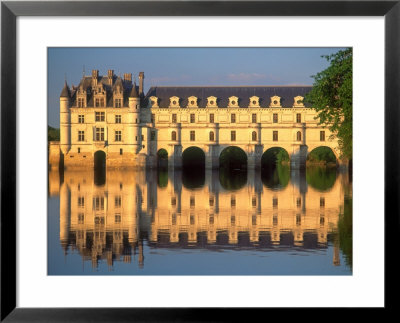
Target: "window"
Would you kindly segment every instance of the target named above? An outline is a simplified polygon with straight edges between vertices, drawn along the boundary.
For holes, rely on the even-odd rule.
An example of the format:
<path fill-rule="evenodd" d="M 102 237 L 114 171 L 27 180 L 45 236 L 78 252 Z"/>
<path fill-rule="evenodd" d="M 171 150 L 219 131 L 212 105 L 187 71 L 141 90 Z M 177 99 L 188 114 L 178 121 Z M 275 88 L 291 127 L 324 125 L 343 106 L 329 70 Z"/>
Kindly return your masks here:
<path fill-rule="evenodd" d="M 177 217 L 175 213 L 173 214 L 172 215 L 172 225 L 176 225 L 176 223 Z"/>
<path fill-rule="evenodd" d="M 208 122 L 213 123 L 214 123 L 214 115 L 212 112 L 209 116 L 209 120 L 211 120 Z"/>
<path fill-rule="evenodd" d="M 195 131 L 190 131 L 190 141 L 195 141 Z"/>
<path fill-rule="evenodd" d="M 302 215 L 298 214 L 296 216 L 296 224 L 297 226 L 301 225 L 301 216 Z"/>
<path fill-rule="evenodd" d="M 296 117 L 296 121 L 297 123 L 301 123 L 301 114 L 299 113 L 297 113 Z"/>
<path fill-rule="evenodd" d="M 104 98 L 96 98 L 95 101 L 95 107 L 104 107 Z"/>
<path fill-rule="evenodd" d="M 273 206 L 275 209 L 278 205 L 278 198 L 273 198 Z"/>
<path fill-rule="evenodd" d="M 302 132 L 298 131 L 296 137 L 297 141 L 301 141 L 301 133 Z"/>
<path fill-rule="evenodd" d="M 257 123 L 257 114 L 253 113 L 252 116 L 252 123 Z"/>
<path fill-rule="evenodd" d="M 171 139 L 172 141 L 176 141 L 177 136 L 176 135 L 176 131 L 172 131 L 171 135 Z"/>
<path fill-rule="evenodd" d="M 123 155 L 123 150 L 124 149 L 120 148 L 120 155 Z M 122 184 L 121 183 L 121 185 L 122 185 Z"/>
<path fill-rule="evenodd" d="M 325 141 L 325 131 L 320 131 L 320 141 Z"/>
<path fill-rule="evenodd" d="M 78 107 L 82 108 L 83 106 L 84 108 L 84 98 L 78 98 Z"/>
<path fill-rule="evenodd" d="M 236 114 L 231 114 L 231 123 L 235 123 L 236 121 Z"/>
<path fill-rule="evenodd" d="M 195 224 L 195 219 L 194 215 L 190 215 L 190 224 L 193 225 Z"/>
<path fill-rule="evenodd" d="M 279 114 L 275 113 L 273 115 L 273 123 L 278 123 L 278 115 Z"/>
<path fill-rule="evenodd" d="M 95 141 L 104 141 L 104 128 L 96 128 L 95 131 Z"/>
<path fill-rule="evenodd" d="M 214 199 L 215 198 L 211 197 L 209 199 L 209 206 L 213 207 L 214 205 Z"/>
<path fill-rule="evenodd" d="M 195 123 L 195 114 L 190 114 L 190 123 Z"/>
<path fill-rule="evenodd" d="M 84 141 L 85 140 L 84 131 L 78 131 L 78 141 Z"/>
<path fill-rule="evenodd" d="M 236 131 L 231 131 L 231 141 L 236 141 Z"/>
<path fill-rule="evenodd" d="M 95 121 L 105 121 L 105 112 L 95 112 Z"/>
<path fill-rule="evenodd" d="M 257 135 L 256 131 L 253 131 L 252 134 L 252 139 L 253 141 L 257 141 Z"/>
<path fill-rule="evenodd" d="M 177 115 L 176 114 L 172 114 L 172 123 L 177 123 Z"/>
<path fill-rule="evenodd" d="M 214 132 L 212 131 L 210 131 L 209 136 L 209 141 L 214 141 L 215 139 Z"/>
<path fill-rule="evenodd" d="M 122 201 L 122 200 L 121 196 L 116 196 L 115 199 L 115 208 L 117 208 L 121 207 Z"/>
<path fill-rule="evenodd" d="M 118 224 L 116 223 L 121 223 L 121 216 L 118 212 L 118 214 L 115 214 L 115 223 Z"/>
<path fill-rule="evenodd" d="M 78 154 L 80 154 L 80 147 L 78 147 Z"/>
<path fill-rule="evenodd" d="M 257 224 L 257 218 L 254 214 L 252 217 L 252 224 L 253 226 Z"/>
<path fill-rule="evenodd" d="M 79 208 L 83 208 L 85 205 L 85 199 L 82 195 L 81 197 L 78 197 L 78 206 Z"/>
<path fill-rule="evenodd" d="M 273 215 L 273 225 L 276 226 L 277 226 L 278 222 L 278 216 L 277 215 Z"/>
<path fill-rule="evenodd" d="M 78 216 L 78 224 L 84 224 L 84 214 L 83 213 L 79 213 Z"/>
<path fill-rule="evenodd" d="M 84 115 L 78 115 L 78 123 L 84 123 Z"/>
<path fill-rule="evenodd" d="M 278 131 L 273 131 L 273 141 L 278 141 Z"/>
<path fill-rule="evenodd" d="M 296 201 L 296 205 L 297 207 L 301 207 L 301 197 L 298 197 Z"/>
<path fill-rule="evenodd" d="M 115 115 L 115 123 L 119 123 L 120 125 L 121 121 L 121 115 Z"/>
<path fill-rule="evenodd" d="M 320 197 L 320 207 L 323 207 L 321 208 L 325 207 L 325 198 L 324 197 Z"/>
<path fill-rule="evenodd" d="M 192 196 L 190 198 L 190 207 L 194 207 L 195 205 L 195 198 L 196 197 Z"/>
<path fill-rule="evenodd" d="M 171 206 L 176 206 L 176 197 L 171 197 Z"/>
<path fill-rule="evenodd" d="M 115 99 L 115 107 L 118 108 L 122 107 L 122 99 L 118 98 L 119 99 Z"/>
<path fill-rule="evenodd" d="M 231 207 L 235 207 L 236 205 L 236 200 L 235 196 L 231 196 Z"/>
<path fill-rule="evenodd" d="M 234 215 L 232 215 L 231 218 L 231 225 L 235 225 L 236 219 Z"/>
<path fill-rule="evenodd" d="M 93 198 L 93 209 L 97 211 L 100 210 L 104 210 L 104 197 L 100 197 L 98 196 Z"/>
<path fill-rule="evenodd" d="M 116 132 L 115 130 L 115 141 L 119 141 L 119 143 L 122 139 L 122 131 L 117 130 Z"/>
<path fill-rule="evenodd" d="M 150 136 L 150 140 L 153 141 L 155 140 L 156 132 L 155 131 L 151 131 Z"/>
<path fill-rule="evenodd" d="M 209 224 L 212 225 L 214 224 L 214 216 L 212 215 L 210 215 L 209 220 Z"/>
<path fill-rule="evenodd" d="M 256 197 L 254 195 L 252 198 L 252 207 L 256 207 L 257 203 Z"/>

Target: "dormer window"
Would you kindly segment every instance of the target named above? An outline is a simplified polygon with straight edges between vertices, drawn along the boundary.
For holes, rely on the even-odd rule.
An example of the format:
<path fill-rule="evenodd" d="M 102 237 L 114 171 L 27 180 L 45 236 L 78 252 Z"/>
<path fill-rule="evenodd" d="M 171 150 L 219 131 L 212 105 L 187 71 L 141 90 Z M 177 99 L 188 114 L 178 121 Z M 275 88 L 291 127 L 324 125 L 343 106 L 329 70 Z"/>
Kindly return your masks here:
<path fill-rule="evenodd" d="M 303 104 L 304 97 L 300 96 L 296 96 L 295 98 L 294 96 L 294 103 L 293 107 L 304 107 L 304 102 Z"/>
<path fill-rule="evenodd" d="M 281 107 L 281 98 L 278 96 L 274 96 L 272 97 L 271 98 L 271 102 L 270 107 Z"/>
<path fill-rule="evenodd" d="M 212 107 L 210 108 L 214 108 L 218 107 L 217 104 L 217 98 L 213 96 L 211 96 L 207 98 L 207 106 L 208 108 Z"/>
<path fill-rule="evenodd" d="M 151 107 L 158 108 L 158 98 L 154 96 L 152 96 L 151 95 L 150 100 L 149 102 Z"/>
<path fill-rule="evenodd" d="M 198 107 L 197 102 L 198 99 L 196 98 L 198 97 L 192 96 L 188 98 L 188 107 L 191 108 L 196 108 Z"/>
<path fill-rule="evenodd" d="M 249 107 L 259 107 L 259 97 L 255 96 L 253 96 L 249 98 L 249 103 L 250 101 Z"/>
<path fill-rule="evenodd" d="M 179 107 L 179 102 L 180 98 L 175 96 L 174 96 L 170 98 L 170 107 L 173 108 L 179 108 L 180 106 Z"/>
<path fill-rule="evenodd" d="M 238 97 L 234 96 L 230 96 L 232 97 L 229 97 L 229 107 L 239 107 L 238 104 Z"/>

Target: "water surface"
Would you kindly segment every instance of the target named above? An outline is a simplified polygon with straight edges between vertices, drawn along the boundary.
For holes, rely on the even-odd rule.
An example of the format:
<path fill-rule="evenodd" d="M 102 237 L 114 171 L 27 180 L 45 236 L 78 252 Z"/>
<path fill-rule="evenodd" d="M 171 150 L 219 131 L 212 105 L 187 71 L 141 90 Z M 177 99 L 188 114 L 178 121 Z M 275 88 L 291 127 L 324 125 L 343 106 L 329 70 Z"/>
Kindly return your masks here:
<path fill-rule="evenodd" d="M 165 171 L 149 170 L 145 171 L 109 170 L 105 172 L 83 171 L 50 171 L 49 176 L 48 220 L 48 274 L 55 275 L 352 275 L 352 213 L 351 186 L 347 174 L 338 173 L 336 169 L 322 168 L 308 168 L 306 172 L 290 171 L 288 167 L 280 166 L 274 169 L 259 171 L 228 170 L 212 171 L 200 171 L 193 169 Z"/>

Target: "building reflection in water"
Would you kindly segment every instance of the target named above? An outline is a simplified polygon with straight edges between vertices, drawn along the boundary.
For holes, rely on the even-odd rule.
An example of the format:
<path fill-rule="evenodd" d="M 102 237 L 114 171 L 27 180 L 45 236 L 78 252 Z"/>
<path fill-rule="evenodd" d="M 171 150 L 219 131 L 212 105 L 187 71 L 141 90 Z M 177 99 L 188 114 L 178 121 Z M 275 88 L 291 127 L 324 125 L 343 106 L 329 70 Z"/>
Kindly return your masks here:
<path fill-rule="evenodd" d="M 327 247 L 328 235 L 336 231 L 339 216 L 343 211 L 343 175 L 339 174 L 326 190 L 322 190 L 307 183 L 305 174 L 287 171 L 287 179 L 265 180 L 265 174 L 250 171 L 233 175 L 217 171 L 206 171 L 195 176 L 176 170 L 171 172 L 107 170 L 104 180 L 96 180 L 94 171 L 66 171 L 62 174 L 53 171 L 49 173 L 49 194 L 60 196 L 60 243 L 66 254 L 71 250 L 77 250 L 85 261 L 91 261 L 93 267 L 97 267 L 100 261 L 106 261 L 110 269 L 115 261 L 136 262 L 140 267 L 144 266 L 143 242 L 147 243 L 149 247 L 223 249 L 240 250 L 246 249 L 273 250 L 304 250 Z M 332 264 L 340 265 L 338 244 L 335 240 Z"/>

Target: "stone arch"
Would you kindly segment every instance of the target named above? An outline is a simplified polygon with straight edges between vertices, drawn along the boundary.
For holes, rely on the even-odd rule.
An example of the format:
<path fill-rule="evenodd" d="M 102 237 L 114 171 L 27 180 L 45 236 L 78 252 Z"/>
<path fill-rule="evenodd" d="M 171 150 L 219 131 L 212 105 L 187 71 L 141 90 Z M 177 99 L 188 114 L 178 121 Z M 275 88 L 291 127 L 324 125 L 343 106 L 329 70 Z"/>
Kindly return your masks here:
<path fill-rule="evenodd" d="M 182 153 L 182 167 L 191 166 L 196 167 L 203 166 L 204 169 L 205 161 L 205 154 L 204 150 L 196 146 L 190 146 L 186 148 L 185 148 Z"/>
<path fill-rule="evenodd" d="M 157 167 L 160 168 L 164 168 L 168 167 L 168 152 L 166 149 L 162 148 L 160 148 L 157 152 Z"/>
<path fill-rule="evenodd" d="M 195 189 L 203 187 L 205 183 L 205 152 L 201 148 L 194 146 L 190 146 L 185 149 L 182 153 L 182 183 L 186 188 L 191 189 Z"/>
<path fill-rule="evenodd" d="M 248 157 L 246 152 L 241 148 L 237 146 L 227 146 L 220 151 L 219 156 L 219 165 L 220 169 L 222 167 L 230 169 L 247 169 Z"/>
<path fill-rule="evenodd" d="M 308 163 L 321 164 L 335 163 L 336 165 L 339 161 L 339 156 L 336 150 L 331 147 L 324 145 L 320 145 L 322 146 L 316 146 L 308 149 L 307 160 Z M 334 161 L 333 159 L 334 156 Z"/>
<path fill-rule="evenodd" d="M 264 151 L 261 157 L 261 167 L 263 168 L 274 167 L 280 161 L 287 163 L 291 162 L 290 161 L 290 157 L 289 153 L 285 148 L 277 146 L 276 146 L 268 148 Z"/>
<path fill-rule="evenodd" d="M 106 178 L 106 154 L 103 150 L 99 150 L 94 153 L 94 184 L 100 186 L 105 184 Z"/>

